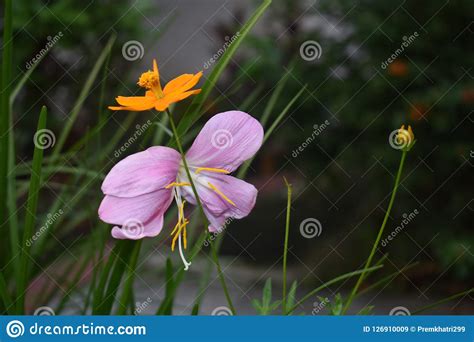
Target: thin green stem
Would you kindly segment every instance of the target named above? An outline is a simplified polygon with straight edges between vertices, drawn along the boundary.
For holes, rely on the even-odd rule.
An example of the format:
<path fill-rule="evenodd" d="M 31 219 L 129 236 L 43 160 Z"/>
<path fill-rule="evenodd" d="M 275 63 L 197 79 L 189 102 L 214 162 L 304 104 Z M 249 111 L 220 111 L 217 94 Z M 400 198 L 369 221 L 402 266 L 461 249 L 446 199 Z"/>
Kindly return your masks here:
<path fill-rule="evenodd" d="M 181 157 L 189 182 L 191 185 L 196 201 L 205 224 L 207 226 L 208 222 L 203 209 L 202 204 L 193 180 L 186 160 L 185 155 L 174 120 L 170 111 L 167 109 L 166 111 L 168 115 L 169 119 L 170 125 L 172 129 L 178 149 L 181 155 Z M 228 302 L 229 307 L 235 316 L 235 309 L 232 301 L 230 297 L 224 276 L 222 272 L 216 251 L 214 249 L 212 254 L 218 273 L 218 275 Z"/>
<path fill-rule="evenodd" d="M 453 296 L 448 297 L 436 302 L 429 305 L 423 307 L 417 310 L 412 312 L 412 314 L 417 314 L 437 306 L 446 302 L 448 302 L 457 298 L 465 296 L 471 293 L 474 293 L 474 288 L 472 288 L 470 289 L 457 294 L 451 295 Z"/>
<path fill-rule="evenodd" d="M 217 253 L 217 249 L 213 241 L 211 244 L 211 249 L 213 260 L 216 265 L 217 270 L 220 282 L 224 292 L 227 301 L 230 309 L 233 315 L 235 315 L 236 311 L 230 296 L 229 293 L 228 289 L 221 267 L 218 257 Z"/>
<path fill-rule="evenodd" d="M 344 274 L 332 279 L 325 283 L 321 285 L 317 288 L 311 291 L 307 294 L 299 301 L 292 307 L 288 309 L 286 315 L 291 314 L 295 309 L 317 293 L 333 284 L 363 273 L 371 272 L 379 269 L 383 267 L 383 265 L 378 265 L 380 266 L 376 266 L 355 271 Z"/>
<path fill-rule="evenodd" d="M 402 153 L 398 170 L 395 180 L 394 186 L 389 203 L 386 213 L 376 239 L 374 243 L 371 251 L 365 265 L 364 269 L 368 269 L 370 266 L 382 236 L 392 208 L 394 203 L 398 188 L 407 153 L 405 149 Z M 365 277 L 366 272 L 362 272 L 359 277 L 346 303 L 342 312 L 342 316 L 346 313 L 352 302 L 355 296 Z"/>
<path fill-rule="evenodd" d="M 282 307 L 282 314 L 284 315 L 286 314 L 287 298 L 287 254 L 288 250 L 289 230 L 290 223 L 291 207 L 292 189 L 291 185 L 287 181 L 285 177 L 284 180 L 287 187 L 287 210 L 286 217 L 285 238 L 284 243 L 283 266 L 283 284 Z"/>

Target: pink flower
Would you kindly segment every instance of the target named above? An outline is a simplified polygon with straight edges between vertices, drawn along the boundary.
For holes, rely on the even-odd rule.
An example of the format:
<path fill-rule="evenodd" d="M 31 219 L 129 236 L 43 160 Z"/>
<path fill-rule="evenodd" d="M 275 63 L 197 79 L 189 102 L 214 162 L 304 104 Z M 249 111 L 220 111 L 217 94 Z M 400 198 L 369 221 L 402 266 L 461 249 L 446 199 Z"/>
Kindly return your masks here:
<path fill-rule="evenodd" d="M 102 190 L 105 195 L 99 209 L 99 217 L 105 222 L 116 225 L 112 230 L 112 236 L 117 239 L 139 239 L 157 236 L 163 228 L 163 216 L 174 199 L 178 207 L 178 221 L 173 232 L 172 250 L 177 239 L 186 270 L 189 264 L 184 259 L 181 248 L 182 238 L 186 249 L 186 226 L 188 222 L 184 215 L 184 205 L 186 201 L 194 205 L 197 203 L 179 153 L 170 147 L 156 146 L 129 156 L 113 167 L 102 184 Z M 260 123 L 248 114 L 238 111 L 228 111 L 214 116 L 206 123 L 186 154 L 186 159 L 194 183 L 206 216 L 210 223 L 208 228 L 210 232 L 220 231 L 228 218 L 239 219 L 248 215 L 255 205 L 257 190 L 253 185 L 229 175 L 259 150 L 263 140 L 263 129 Z"/>

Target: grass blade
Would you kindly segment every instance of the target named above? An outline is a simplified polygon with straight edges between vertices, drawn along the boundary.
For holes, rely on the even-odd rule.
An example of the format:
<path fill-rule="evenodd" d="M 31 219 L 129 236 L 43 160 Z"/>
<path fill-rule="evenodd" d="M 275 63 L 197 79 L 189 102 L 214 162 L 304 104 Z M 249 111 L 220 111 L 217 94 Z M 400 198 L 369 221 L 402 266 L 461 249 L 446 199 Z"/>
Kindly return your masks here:
<path fill-rule="evenodd" d="M 317 288 L 313 290 L 306 295 L 299 301 L 295 305 L 288 309 L 286 314 L 288 315 L 291 313 L 300 305 L 320 291 L 336 283 L 341 281 L 361 274 L 365 272 L 366 273 L 372 272 L 379 269 L 383 267 L 383 265 L 378 265 L 380 266 L 376 266 L 355 271 L 344 274 L 337 277 L 323 284 Z"/>
<path fill-rule="evenodd" d="M 282 314 L 284 315 L 286 314 L 287 296 L 287 255 L 288 249 L 289 231 L 291 211 L 292 187 L 287 181 L 285 177 L 284 179 L 287 189 L 287 210 L 285 230 L 284 246 L 283 263 L 283 279 L 282 310 Z"/>
<path fill-rule="evenodd" d="M 203 113 L 201 110 L 206 100 L 223 72 L 240 45 L 271 3 L 271 0 L 264 0 L 260 6 L 256 10 L 250 18 L 242 27 L 239 31 L 239 35 L 224 53 L 212 71 L 202 89 L 201 93 L 197 96 L 195 98 L 179 123 L 177 129 L 179 137 L 183 136 L 189 129 L 199 118 Z"/>
<path fill-rule="evenodd" d="M 92 87 L 97 77 L 97 76 L 109 54 L 116 38 L 114 34 L 109 39 L 106 45 L 102 51 L 96 62 L 85 83 L 78 98 L 75 103 L 68 119 L 64 126 L 58 139 L 55 148 L 53 152 L 53 160 L 55 160 L 61 151 L 70 132 L 86 99 L 89 95 Z"/>
<path fill-rule="evenodd" d="M 18 313 L 24 313 L 24 307 L 25 293 L 27 289 L 27 285 L 29 269 L 28 261 L 30 257 L 29 252 L 30 248 L 27 242 L 33 234 L 34 227 L 36 218 L 36 214 L 39 194 L 41 181 L 41 173 L 43 154 L 43 149 L 41 145 L 36 144 L 33 157 L 33 161 L 31 177 L 25 216 L 25 224 L 23 238 L 21 248 L 22 248 L 21 259 L 21 271 L 19 274 L 17 301 L 18 305 Z M 37 133 L 46 128 L 47 110 L 43 105 L 40 115 L 37 128 Z"/>
<path fill-rule="evenodd" d="M 138 259 L 140 253 L 142 240 L 139 240 L 133 243 L 136 245 L 133 248 L 131 255 L 130 261 L 128 264 L 127 276 L 123 290 L 121 298 L 118 304 L 119 306 L 117 314 L 120 315 L 125 315 L 126 311 L 130 301 L 133 297 L 133 282 L 135 278 L 135 272 Z"/>
<path fill-rule="evenodd" d="M 12 36 L 12 0 L 5 0 L 3 24 L 3 45 L 1 81 L 0 108 L 0 220 L 2 229 L 8 229 L 8 217 L 7 196 L 8 188 L 7 184 L 9 152 L 10 118 L 10 109 L 9 100 L 11 88 L 12 52 L 12 47 L 13 43 Z M 7 261 L 8 246 L 9 242 L 7 239 L 2 239 L 0 255 L 0 266 L 6 265 Z M 6 234 L 1 235 L 6 237 Z"/>

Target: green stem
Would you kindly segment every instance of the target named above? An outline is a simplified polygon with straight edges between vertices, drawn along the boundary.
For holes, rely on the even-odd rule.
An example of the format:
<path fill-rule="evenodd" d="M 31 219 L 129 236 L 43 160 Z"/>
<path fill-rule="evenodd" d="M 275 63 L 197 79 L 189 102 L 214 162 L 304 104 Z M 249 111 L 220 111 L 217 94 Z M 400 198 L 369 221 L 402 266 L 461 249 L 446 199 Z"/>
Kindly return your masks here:
<path fill-rule="evenodd" d="M 205 224 L 206 225 L 208 224 L 207 219 L 204 212 L 203 207 L 193 180 L 186 160 L 185 155 L 174 120 L 170 111 L 167 109 L 166 111 L 168 115 L 171 128 L 176 141 L 177 146 L 181 156 L 185 170 L 193 191 L 196 201 Z M 235 316 L 235 311 L 234 306 L 228 292 L 228 289 L 226 285 L 225 279 L 222 273 L 217 254 L 214 249 L 212 254 L 218 273 L 218 275 L 228 302 L 229 307 Z"/>
<path fill-rule="evenodd" d="M 392 208 L 395 199 L 399 184 L 407 153 L 405 149 L 402 153 L 398 170 L 395 180 L 394 186 L 389 203 L 386 213 L 376 239 L 374 243 L 370 254 L 366 262 L 364 269 L 365 270 L 368 269 L 372 261 L 382 236 Z M 366 273 L 367 272 L 363 271 L 359 277 L 346 303 L 342 312 L 342 315 L 344 315 L 350 306 L 355 296 L 365 277 Z"/>
<path fill-rule="evenodd" d="M 213 260 L 216 265 L 217 270 L 220 281 L 227 301 L 230 309 L 233 315 L 235 315 L 236 311 L 228 291 L 227 285 L 225 281 L 225 280 L 218 257 L 217 253 L 217 249 L 213 241 L 211 244 L 211 248 Z"/>
<path fill-rule="evenodd" d="M 380 266 L 376 266 L 355 271 L 344 274 L 332 279 L 329 281 L 321 285 L 317 288 L 311 291 L 307 294 L 299 301 L 292 307 L 288 309 L 286 315 L 290 314 L 300 305 L 320 291 L 336 283 L 352 277 L 360 274 L 364 272 L 371 272 L 379 269 L 383 267 L 383 265 L 378 265 Z"/>
<path fill-rule="evenodd" d="M 462 297 L 469 294 L 474 292 L 474 288 L 472 288 L 468 290 L 462 292 L 443 299 L 434 303 L 423 307 L 417 310 L 412 312 L 412 314 L 417 314 L 437 306 L 446 302 L 448 302 L 457 298 Z"/>
<path fill-rule="evenodd" d="M 135 243 L 135 245 L 133 249 L 131 258 L 127 266 L 128 268 L 128 275 L 124 287 L 121 298 L 119 302 L 119 307 L 117 311 L 117 315 L 125 315 L 129 306 L 130 299 L 134 298 L 133 297 L 133 284 L 135 276 L 135 272 L 141 247 L 142 240 L 140 240 Z"/>
<path fill-rule="evenodd" d="M 289 231 L 290 221 L 291 205 L 292 189 L 291 185 L 287 181 L 285 177 L 284 180 L 287 187 L 288 193 L 287 198 L 287 213 L 286 217 L 285 238 L 284 243 L 283 266 L 283 285 L 282 308 L 282 314 L 284 315 L 286 314 L 287 296 L 287 253 L 288 249 Z"/>

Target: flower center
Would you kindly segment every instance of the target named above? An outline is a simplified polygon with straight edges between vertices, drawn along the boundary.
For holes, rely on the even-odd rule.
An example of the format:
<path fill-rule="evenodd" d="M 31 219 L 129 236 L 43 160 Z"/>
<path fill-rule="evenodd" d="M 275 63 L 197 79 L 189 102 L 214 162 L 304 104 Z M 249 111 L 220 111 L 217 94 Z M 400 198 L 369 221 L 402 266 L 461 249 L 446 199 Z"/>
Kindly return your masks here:
<path fill-rule="evenodd" d="M 164 95 L 160 84 L 158 75 L 154 72 L 152 71 L 148 71 L 143 73 L 142 74 L 137 82 L 139 86 L 153 91 L 153 92 L 157 98 L 162 98 Z"/>

